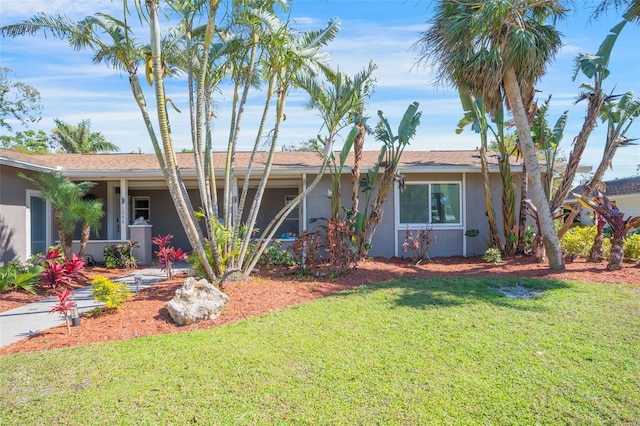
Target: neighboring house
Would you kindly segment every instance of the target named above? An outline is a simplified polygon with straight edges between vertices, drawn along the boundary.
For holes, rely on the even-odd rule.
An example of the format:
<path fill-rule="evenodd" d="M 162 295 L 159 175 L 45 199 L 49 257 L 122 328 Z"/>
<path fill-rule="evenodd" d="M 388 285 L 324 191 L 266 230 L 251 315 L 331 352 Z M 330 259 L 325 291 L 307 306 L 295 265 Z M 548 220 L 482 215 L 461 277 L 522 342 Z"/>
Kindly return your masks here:
<path fill-rule="evenodd" d="M 640 176 L 622 178 L 613 180 L 603 181 L 604 187 L 603 193 L 610 201 L 615 203 L 619 210 L 624 213 L 624 218 L 631 216 L 640 216 Z M 581 209 L 580 214 L 580 222 L 583 224 L 593 224 L 592 216 L 593 212 L 587 209 Z M 581 193 L 585 188 L 581 185 L 574 188 L 571 193 L 567 200 L 568 203 L 575 203 L 575 197 L 571 194 L 576 193 Z"/>
<path fill-rule="evenodd" d="M 57 239 L 48 204 L 39 198 L 39 194 L 29 181 L 18 177 L 19 172 L 26 174 L 57 171 L 74 181 L 92 181 L 97 183 L 90 193 L 104 201 L 106 213 L 98 234 L 102 240 L 92 241 L 99 246 L 95 254 L 100 260 L 103 245 L 133 239 L 130 226 L 136 218 L 143 217 L 151 226 L 152 235 L 174 234 L 173 245 L 190 249 L 154 154 L 71 154 L 25 155 L 0 148 L 0 264 L 14 259 L 23 260 L 36 253 L 42 252 Z M 374 256 L 404 256 L 402 245 L 407 229 L 432 228 L 437 240 L 432 246 L 430 256 L 470 256 L 482 254 L 486 249 L 489 235 L 478 151 L 407 151 L 403 155 L 398 171 L 405 177 L 406 190 L 401 192 L 398 186 L 394 187 L 384 208 L 384 218 L 375 235 L 370 254 Z M 263 230 L 276 212 L 306 187 L 319 171 L 322 160 L 313 152 L 278 152 L 276 156 L 256 227 Z M 330 203 L 327 197 L 331 181 L 328 173 L 314 190 L 286 220 L 276 235 L 291 233 L 298 235 L 304 230 L 311 231 L 323 223 L 312 219 L 330 217 Z M 200 205 L 192 153 L 178 153 L 178 162 L 195 209 Z M 502 187 L 496 157 L 490 157 L 491 187 L 498 223 L 502 223 L 501 204 Z M 242 186 L 250 153 L 241 152 L 236 154 L 235 187 Z M 350 168 L 345 166 L 342 190 L 342 205 L 351 207 Z M 362 163 L 363 173 L 377 161 L 378 152 L 369 151 L 364 154 Z M 255 186 L 266 158 L 266 153 L 259 153 L 251 183 Z M 221 188 L 225 153 L 214 153 L 214 162 L 220 177 L 218 184 Z M 514 185 L 519 189 L 522 167 L 519 161 L 513 160 Z M 466 237 L 465 231 L 479 229 L 480 237 Z"/>

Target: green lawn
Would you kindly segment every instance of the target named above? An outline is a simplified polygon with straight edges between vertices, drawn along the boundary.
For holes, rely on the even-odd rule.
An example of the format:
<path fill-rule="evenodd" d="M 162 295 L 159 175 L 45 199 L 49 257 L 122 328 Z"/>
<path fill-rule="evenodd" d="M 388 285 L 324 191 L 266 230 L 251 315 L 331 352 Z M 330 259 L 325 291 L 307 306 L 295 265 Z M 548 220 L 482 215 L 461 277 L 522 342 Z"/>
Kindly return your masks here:
<path fill-rule="evenodd" d="M 640 288 L 556 281 L 488 278 L 399 280 L 371 286 L 227 326 L 199 332 L 164 335 L 60 350 L 0 357 L 0 424 L 238 424 L 383 425 L 452 424 L 587 424 L 640 424 Z M 518 284 L 545 292 L 533 300 L 508 299 L 496 288 Z"/>

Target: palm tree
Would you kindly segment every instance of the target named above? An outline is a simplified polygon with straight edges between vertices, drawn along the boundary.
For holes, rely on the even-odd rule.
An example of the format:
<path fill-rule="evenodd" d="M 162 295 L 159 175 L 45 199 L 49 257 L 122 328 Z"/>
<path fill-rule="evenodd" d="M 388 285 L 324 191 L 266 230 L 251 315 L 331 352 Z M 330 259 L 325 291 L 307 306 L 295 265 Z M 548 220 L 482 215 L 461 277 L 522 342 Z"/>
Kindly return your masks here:
<path fill-rule="evenodd" d="M 630 21 L 640 22 L 640 0 L 602 0 L 598 5 L 593 13 L 593 18 L 598 18 L 602 14 L 606 12 L 610 7 L 614 7 L 617 10 L 623 9 L 625 18 Z"/>
<path fill-rule="evenodd" d="M 58 119 L 54 119 L 56 127 L 52 130 L 51 137 L 52 141 L 64 152 L 69 153 L 84 154 L 110 152 L 119 151 L 119 146 L 107 141 L 101 133 L 97 132 L 91 132 L 91 127 L 90 120 L 86 119 L 81 121 L 77 126 L 73 126 Z"/>
<path fill-rule="evenodd" d="M 505 96 L 518 130 L 523 157 L 529 173 L 529 190 L 533 203 L 538 209 L 545 248 L 549 257 L 549 268 L 559 270 L 565 268 L 562 254 L 545 194 L 540 180 L 541 172 L 527 116 L 528 100 L 533 92 L 533 85 L 544 73 L 547 65 L 562 46 L 559 32 L 546 22 L 564 17 L 566 10 L 559 1 L 545 0 L 540 1 L 520 0 L 501 1 L 491 0 L 482 2 L 467 0 L 458 1 L 444 0 L 437 3 L 436 16 L 431 27 L 423 34 L 418 43 L 422 50 L 422 59 L 433 58 L 441 80 L 447 81 L 475 96 L 482 97 L 490 114 L 496 113 Z"/>
<path fill-rule="evenodd" d="M 87 243 L 89 241 L 91 232 L 93 230 L 97 232 L 104 214 L 103 206 L 103 202 L 97 199 L 84 197 L 67 207 L 72 213 L 72 215 L 79 219 L 81 223 L 81 230 L 80 245 L 78 253 L 78 257 L 84 257 Z"/>
<path fill-rule="evenodd" d="M 58 173 L 53 172 L 51 173 L 39 173 L 31 177 L 25 175 L 20 172 L 19 176 L 32 182 L 41 192 L 41 197 L 51 203 L 53 210 L 53 215 L 59 239 L 66 258 L 70 258 L 72 250 L 72 237 L 77 223 L 80 218 L 77 214 L 81 213 L 69 207 L 76 205 L 81 199 L 96 183 L 85 181 L 77 184 L 62 176 Z"/>

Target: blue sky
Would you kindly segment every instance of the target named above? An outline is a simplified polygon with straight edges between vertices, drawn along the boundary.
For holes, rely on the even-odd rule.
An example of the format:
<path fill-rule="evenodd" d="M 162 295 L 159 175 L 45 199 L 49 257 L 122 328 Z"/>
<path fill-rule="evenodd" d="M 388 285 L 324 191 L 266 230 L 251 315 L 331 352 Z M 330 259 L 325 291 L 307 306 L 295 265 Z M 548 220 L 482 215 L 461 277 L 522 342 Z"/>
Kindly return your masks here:
<path fill-rule="evenodd" d="M 394 127 L 409 104 L 417 100 L 423 113 L 421 126 L 409 149 L 429 150 L 473 149 L 479 145 L 479 137 L 467 128 L 460 136 L 453 133 L 462 114 L 456 91 L 449 87 L 435 86 L 430 69 L 415 66 L 416 57 L 411 47 L 429 20 L 428 1 L 408 0 L 294 0 L 291 15 L 296 21 L 300 30 L 320 28 L 332 17 L 339 17 L 342 23 L 340 34 L 330 45 L 332 64 L 349 73 L 356 73 L 372 61 L 378 65 L 376 89 L 368 105 L 368 115 L 375 117 L 378 110 L 383 110 Z M 43 119 L 31 128 L 52 131 L 54 117 L 75 125 L 84 118 L 91 120 L 92 130 L 101 132 L 110 141 L 120 146 L 122 152 L 153 152 L 138 110 L 131 96 L 127 76 L 100 64 L 94 66 L 89 53 L 72 51 L 65 41 L 26 36 L 13 39 L 0 39 L 0 66 L 10 67 L 16 74 L 15 78 L 35 87 L 42 93 Z M 565 109 L 571 112 L 561 147 L 567 154 L 584 118 L 586 103 L 573 104 L 583 78 L 572 81 L 574 59 L 579 52 L 595 53 L 606 34 L 620 19 L 613 10 L 596 22 L 589 22 L 590 11 L 580 0 L 581 7 L 557 26 L 563 34 L 564 47 L 537 86 L 540 101 L 553 94 L 549 120 L 552 124 Z M 30 18 L 35 12 L 64 13 L 75 20 L 99 11 L 117 15 L 120 1 L 23 0 L 10 2 L 3 0 L 0 6 L 0 26 Z M 605 90 L 620 93 L 639 90 L 640 54 L 638 48 L 640 25 L 627 25 L 618 40 L 610 63 L 611 76 L 605 81 Z M 288 102 L 286 121 L 280 137 L 280 144 L 298 144 L 317 135 L 321 124 L 315 112 L 302 108 L 308 98 L 302 93 L 293 93 Z M 186 94 L 182 81 L 177 81 L 168 87 L 168 94 L 184 113 L 172 115 L 171 121 L 176 149 L 189 147 Z M 635 175 L 640 161 L 640 145 L 620 149 L 605 179 Z M 228 126 L 226 111 L 232 97 L 227 89 L 220 94 L 216 130 L 217 149 L 224 149 Z M 600 125 L 592 135 L 582 163 L 595 167 L 600 161 L 606 126 Z M 242 148 L 249 148 L 261 108 L 249 107 L 243 129 Z M 640 138 L 640 125 L 637 121 L 626 135 Z M 366 149 L 377 149 L 376 142 L 369 136 Z M 141 40 L 148 40 L 147 30 L 141 30 L 138 36 Z M 150 89 L 147 93 L 148 104 L 153 102 Z"/>

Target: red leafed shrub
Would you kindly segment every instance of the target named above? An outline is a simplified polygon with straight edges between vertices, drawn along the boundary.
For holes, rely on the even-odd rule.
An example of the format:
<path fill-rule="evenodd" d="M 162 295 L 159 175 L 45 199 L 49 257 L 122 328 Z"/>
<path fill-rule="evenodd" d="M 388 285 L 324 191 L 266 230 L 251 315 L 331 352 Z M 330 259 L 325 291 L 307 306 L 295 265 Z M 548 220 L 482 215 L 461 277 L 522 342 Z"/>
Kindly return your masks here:
<path fill-rule="evenodd" d="M 62 292 L 56 292 L 56 297 L 58 298 L 58 302 L 54 305 L 50 311 L 50 313 L 54 313 L 59 312 L 64 316 L 68 331 L 68 334 L 71 335 L 71 331 L 69 321 L 69 310 L 73 309 L 76 304 L 72 301 L 73 293 L 70 289 L 66 289 Z"/>
<path fill-rule="evenodd" d="M 64 259 L 62 253 L 56 249 L 49 249 L 45 255 L 43 263 L 44 270 L 41 275 L 41 282 L 55 291 L 61 286 L 69 285 L 73 279 L 77 278 L 83 272 L 85 263 L 82 258 L 77 257 L 75 253 L 68 259 Z"/>
<path fill-rule="evenodd" d="M 162 266 L 162 270 L 166 272 L 167 276 L 167 280 L 173 278 L 175 262 L 187 259 L 187 253 L 180 248 L 176 249 L 172 246 L 169 245 L 173 237 L 172 233 L 164 236 L 158 235 L 152 239 L 152 243 L 159 246 L 159 250 L 154 252 L 156 253 L 159 262 Z"/>
<path fill-rule="evenodd" d="M 341 220 L 337 220 L 329 219 L 327 226 L 327 245 L 325 249 L 329 257 L 330 265 L 334 273 L 339 275 L 345 273 L 352 267 L 356 266 L 359 259 L 358 249 L 355 244 L 355 232 L 348 222 Z"/>

